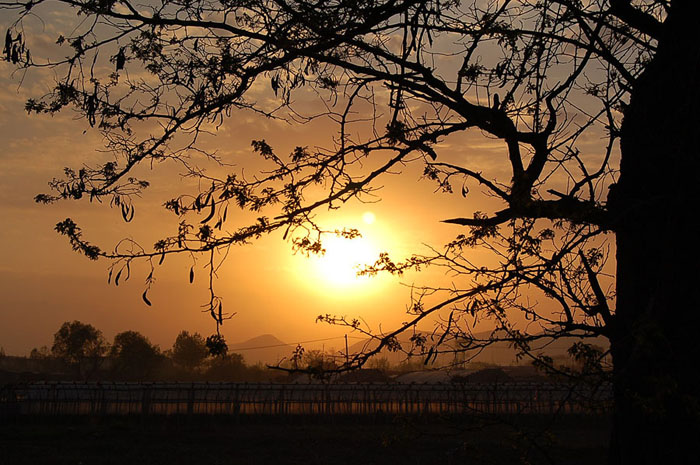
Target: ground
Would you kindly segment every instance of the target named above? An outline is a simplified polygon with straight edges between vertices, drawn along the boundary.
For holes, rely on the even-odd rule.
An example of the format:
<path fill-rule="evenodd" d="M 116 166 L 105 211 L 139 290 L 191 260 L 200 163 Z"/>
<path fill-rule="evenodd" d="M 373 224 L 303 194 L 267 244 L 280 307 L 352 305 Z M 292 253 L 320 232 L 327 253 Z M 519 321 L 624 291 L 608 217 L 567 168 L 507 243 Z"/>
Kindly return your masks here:
<path fill-rule="evenodd" d="M 408 465 L 449 464 L 599 464 L 606 460 L 609 419 L 570 415 L 556 419 L 527 416 L 504 418 L 438 418 L 380 417 L 369 419 L 341 418 L 320 422 L 318 418 L 285 418 L 281 419 L 197 417 L 159 418 L 127 417 L 116 418 L 58 417 L 50 418 L 22 417 L 0 421 L 0 465 L 79 464 L 135 464 L 202 464 L 263 465 L 270 464 L 337 465 L 344 464 L 363 465 L 393 463 Z"/>

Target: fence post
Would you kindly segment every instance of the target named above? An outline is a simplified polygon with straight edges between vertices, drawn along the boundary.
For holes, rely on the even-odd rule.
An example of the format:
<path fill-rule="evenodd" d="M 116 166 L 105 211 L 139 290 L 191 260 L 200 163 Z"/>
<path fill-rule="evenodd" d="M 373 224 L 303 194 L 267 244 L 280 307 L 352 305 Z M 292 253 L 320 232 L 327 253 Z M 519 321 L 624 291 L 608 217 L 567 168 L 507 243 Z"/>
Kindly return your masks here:
<path fill-rule="evenodd" d="M 142 398 L 141 405 L 141 411 L 142 415 L 146 416 L 150 414 L 151 400 L 151 386 L 144 383 L 141 398 Z"/>
<path fill-rule="evenodd" d="M 187 393 L 187 415 L 192 415 L 194 412 L 194 402 L 195 396 L 194 383 L 191 383 Z"/>

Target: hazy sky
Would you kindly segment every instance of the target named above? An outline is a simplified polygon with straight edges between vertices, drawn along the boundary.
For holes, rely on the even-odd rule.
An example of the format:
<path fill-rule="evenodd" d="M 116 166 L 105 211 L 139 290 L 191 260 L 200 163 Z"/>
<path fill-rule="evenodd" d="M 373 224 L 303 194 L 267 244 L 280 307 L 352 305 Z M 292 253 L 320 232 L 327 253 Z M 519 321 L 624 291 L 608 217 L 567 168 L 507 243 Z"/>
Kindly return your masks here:
<path fill-rule="evenodd" d="M 68 241 L 53 231 L 55 223 L 71 216 L 84 230 L 85 238 L 107 250 L 120 238 L 131 237 L 148 245 L 171 232 L 177 220 L 161 206 L 190 181 L 179 176 L 174 166 L 158 166 L 140 171 L 153 184 L 136 204 L 136 219 L 125 225 L 118 211 L 104 204 L 90 204 L 86 199 L 47 206 L 33 203 L 34 194 L 47 191 L 47 183 L 66 166 L 77 168 L 95 156 L 102 143 L 98 134 L 68 111 L 55 116 L 28 116 L 23 110 L 25 99 L 41 89 L 28 81 L 20 88 L 17 74 L 12 80 L 10 65 L 2 61 L 0 68 L 0 216 L 3 226 L 0 230 L 0 344 L 9 354 L 25 354 L 34 347 L 51 344 L 52 335 L 62 322 L 75 319 L 95 325 L 110 339 L 118 332 L 131 329 L 143 332 L 163 348 L 170 347 L 176 335 L 182 328 L 211 335 L 215 324 L 200 308 L 208 299 L 203 267 L 195 264 L 195 284 L 187 283 L 191 259 L 168 257 L 149 296 L 154 305 L 148 308 L 141 300 L 146 272 L 136 267 L 130 281 L 117 287 L 107 284 L 107 261 L 93 262 L 71 251 Z M 411 284 L 420 284 L 443 273 L 439 271 L 354 281 L 351 266 L 354 257 L 371 263 L 381 251 L 390 251 L 394 257 L 403 258 L 414 252 L 427 252 L 426 244 L 439 247 L 460 230 L 438 221 L 456 215 L 470 215 L 479 206 L 459 195 L 435 193 L 435 185 L 421 178 L 421 167 L 410 167 L 403 174 L 384 179 L 377 203 L 351 204 L 341 210 L 323 213 L 322 223 L 329 228 L 358 227 L 365 236 L 356 243 L 337 240 L 327 244 L 328 256 L 323 259 L 293 255 L 291 244 L 275 234 L 250 245 L 234 248 L 220 273 L 217 286 L 227 310 L 238 313 L 222 330 L 229 341 L 238 341 L 263 333 L 272 333 L 284 341 L 293 342 L 345 334 L 345 330 L 315 323 L 315 316 L 324 313 L 363 317 L 374 329 L 387 329 L 405 320 Z M 239 166 L 257 163 L 249 141 L 264 138 L 283 154 L 298 145 L 328 144 L 333 127 L 323 122 L 298 127 L 242 113 L 234 115 L 209 143 L 221 149 L 221 155 Z M 459 150 L 446 142 L 441 148 L 446 155 L 482 157 L 484 165 L 498 144 L 479 137 L 457 139 Z"/>
<path fill-rule="evenodd" d="M 28 116 L 24 110 L 25 99 L 45 94 L 53 80 L 12 73 L 13 67 L 2 60 L 0 67 L 0 345 L 8 354 L 26 354 L 34 347 L 51 344 L 53 334 L 64 321 L 80 320 L 101 329 L 109 341 L 119 331 L 134 330 L 142 332 L 163 348 L 170 348 L 178 331 L 185 329 L 207 335 L 215 332 L 215 324 L 201 308 L 208 301 L 203 260 L 196 262 L 190 257 L 167 257 L 148 296 L 154 305 L 148 308 L 141 300 L 147 268 L 135 266 L 130 280 L 117 287 L 107 284 L 107 261 L 91 261 L 71 251 L 68 241 L 53 231 L 54 224 L 70 216 L 83 228 L 84 238 L 106 250 L 126 236 L 148 246 L 172 232 L 178 220 L 161 205 L 182 191 L 196 192 L 193 180 L 180 178 L 178 168 L 170 163 L 140 167 L 135 174 L 152 182 L 142 199 L 137 200 L 135 221 L 124 224 L 119 211 L 104 204 L 90 204 L 86 198 L 47 206 L 34 203 L 33 196 L 48 191 L 46 184 L 66 166 L 76 169 L 103 157 L 101 135 L 69 111 L 53 116 Z M 217 291 L 223 298 L 225 310 L 238 313 L 222 327 L 227 340 L 233 342 L 269 332 L 288 343 L 337 336 L 340 347 L 345 330 L 315 323 L 316 315 L 328 313 L 362 318 L 373 330 L 388 330 L 406 319 L 412 284 L 450 284 L 453 278 L 436 269 L 394 277 L 355 280 L 352 276 L 352 261 L 372 262 L 382 250 L 401 260 L 413 253 L 428 253 L 428 246 L 439 248 L 462 231 L 457 226 L 444 224 L 439 220 L 493 210 L 475 185 L 468 196 L 436 192 L 436 184 L 421 178 L 423 167 L 417 164 L 380 180 L 374 187 L 382 187 L 375 203 L 350 203 L 340 210 L 321 212 L 319 220 L 326 228 L 358 227 L 364 237 L 351 245 L 338 240 L 327 244 L 328 256 L 322 259 L 293 255 L 291 244 L 276 233 L 250 245 L 234 247 L 218 274 Z M 264 139 L 280 153 L 289 153 L 296 146 L 329 147 L 337 128 L 324 119 L 302 126 L 269 120 L 244 112 L 235 112 L 215 134 L 201 141 L 237 170 L 258 168 L 260 162 L 249 146 L 252 139 Z M 476 132 L 452 136 L 436 146 L 440 159 L 463 163 L 481 170 L 487 178 L 509 181 L 504 144 Z M 68 15 L 42 24 L 42 34 L 32 36 L 32 47 L 47 51 L 55 41 L 57 23 L 70 20 Z M 599 143 L 595 136 L 581 136 L 580 147 Z M 299 107 L 313 105 L 303 93 L 296 96 Z M 270 90 L 252 89 L 258 99 L 270 98 Z M 189 268 L 194 265 L 196 278 L 194 284 L 188 284 Z M 6 18 L 0 18 L 0 31 L 5 29 Z"/>

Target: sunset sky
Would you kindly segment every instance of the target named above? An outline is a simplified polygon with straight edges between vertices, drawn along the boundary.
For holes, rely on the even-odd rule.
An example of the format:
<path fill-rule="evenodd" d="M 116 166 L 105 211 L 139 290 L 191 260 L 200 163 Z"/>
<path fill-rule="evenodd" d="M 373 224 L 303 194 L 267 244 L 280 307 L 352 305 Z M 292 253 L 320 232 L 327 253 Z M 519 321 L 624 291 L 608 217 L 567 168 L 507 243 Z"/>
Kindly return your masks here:
<path fill-rule="evenodd" d="M 0 65 L 0 270 L 0 346 L 9 354 L 26 355 L 32 348 L 51 344 L 53 334 L 64 321 L 79 320 L 100 328 L 110 342 L 116 333 L 127 330 L 140 331 L 163 349 L 170 348 L 178 331 L 185 329 L 207 335 L 215 332 L 215 324 L 201 309 L 207 302 L 205 260 L 182 256 L 168 258 L 158 270 L 155 284 L 148 294 L 153 306 L 148 308 L 141 299 L 147 268 L 135 266 L 130 280 L 117 286 L 107 284 L 107 260 L 93 262 L 72 251 L 67 240 L 52 230 L 56 223 L 70 216 L 83 230 L 85 239 L 108 251 L 122 238 L 132 238 L 147 247 L 176 229 L 178 218 L 164 209 L 162 204 L 182 192 L 197 192 L 195 180 L 181 177 L 179 168 L 170 162 L 139 167 L 135 175 L 152 182 L 141 199 L 137 199 L 135 221 L 126 225 L 117 209 L 83 199 L 46 206 L 34 203 L 33 196 L 48 191 L 47 182 L 61 175 L 63 167 L 79 168 L 105 158 L 100 134 L 68 110 L 54 116 L 28 116 L 24 110 L 26 99 L 43 95 L 52 83 L 51 75 L 13 73 L 13 66 L 3 61 Z M 380 179 L 373 187 L 380 188 L 376 197 L 344 205 L 340 210 L 319 211 L 317 219 L 325 229 L 358 228 L 364 237 L 351 241 L 328 239 L 326 257 L 309 257 L 293 253 L 292 244 L 277 233 L 250 244 L 232 248 L 224 266 L 219 270 L 216 287 L 226 310 L 237 314 L 221 328 L 228 341 L 236 342 L 269 332 L 287 343 L 337 337 L 324 345 L 340 347 L 346 330 L 314 322 L 319 313 L 362 318 L 373 331 L 389 330 L 405 320 L 412 286 L 425 284 L 450 286 L 453 278 L 437 268 L 398 277 L 388 276 L 357 279 L 353 276 L 352 262 L 372 263 L 380 252 L 389 252 L 394 259 L 403 259 L 414 253 L 429 253 L 431 246 L 438 249 L 463 231 L 460 227 L 439 222 L 447 218 L 472 216 L 475 211 L 493 211 L 501 206 L 483 196 L 478 185 L 473 185 L 465 199 L 458 186 L 452 194 L 440 192 L 434 182 L 422 179 L 422 164 L 417 162 Z M 260 159 L 252 150 L 250 141 L 264 139 L 282 155 L 291 152 L 297 146 L 330 147 L 338 128 L 325 118 L 303 125 L 265 119 L 250 112 L 234 112 L 214 134 L 200 140 L 203 147 L 215 151 L 228 166 L 209 169 L 252 172 L 261 169 Z M 475 131 L 452 136 L 435 145 L 440 160 L 466 164 L 483 172 L 486 179 L 510 180 L 504 143 Z M 59 22 L 75 20 L 61 15 L 36 27 L 42 32 L 31 37 L 36 56 L 54 53 Z M 296 108 L 313 113 L 318 104 L 314 93 L 308 90 L 295 94 Z M 581 136 L 577 145 L 584 152 L 597 150 L 601 139 L 594 133 Z M 259 83 L 249 92 L 262 103 L 274 98 L 267 83 Z M 188 273 L 194 265 L 195 283 L 189 284 Z M 0 30 L 5 30 L 7 20 L 0 17 Z M 483 252 L 473 251 L 476 262 Z M 193 155 L 193 162 L 207 164 Z"/>
<path fill-rule="evenodd" d="M 70 216 L 83 228 L 86 239 L 108 250 L 122 237 L 132 237 L 147 245 L 171 232 L 176 220 L 161 205 L 187 183 L 172 166 L 158 166 L 141 173 L 153 184 L 136 204 L 136 219 L 125 225 L 116 209 L 84 200 L 63 202 L 47 206 L 34 203 L 35 194 L 48 191 L 46 184 L 66 166 L 79 167 L 101 148 L 100 135 L 67 111 L 54 117 L 29 115 L 23 110 L 24 102 L 39 86 L 19 85 L 19 76 L 10 77 L 12 67 L 3 61 L 0 66 L 0 215 L 2 219 L 0 261 L 0 344 L 8 354 L 26 354 L 34 347 L 51 344 L 52 336 L 62 322 L 75 319 L 95 325 L 110 340 L 118 332 L 131 329 L 143 332 L 163 348 L 169 348 L 181 329 L 211 334 L 216 326 L 200 307 L 207 302 L 205 270 L 195 264 L 195 284 L 187 283 L 191 259 L 168 257 L 149 296 L 154 305 L 149 309 L 141 300 L 145 276 L 144 268 L 133 273 L 130 281 L 117 287 L 107 284 L 107 260 L 93 262 L 71 250 L 67 240 L 53 231 L 54 224 Z M 388 329 L 406 319 L 405 310 L 410 298 L 410 285 L 443 278 L 442 270 L 396 277 L 384 276 L 355 280 L 352 268 L 353 256 L 370 263 L 384 250 L 401 259 L 415 252 L 428 252 L 426 245 L 439 247 L 460 231 L 458 227 L 438 222 L 443 218 L 472 213 L 479 206 L 457 194 L 436 193 L 434 184 L 421 178 L 421 167 L 413 166 L 400 175 L 384 178 L 377 202 L 351 204 L 339 210 L 322 212 L 322 224 L 329 228 L 357 227 L 364 237 L 353 241 L 334 239 L 327 243 L 327 257 L 308 257 L 293 253 L 291 244 L 278 233 L 246 246 L 235 247 L 220 273 L 217 288 L 224 299 L 225 308 L 238 314 L 224 325 L 223 332 L 229 341 L 238 341 L 269 332 L 288 343 L 337 336 L 340 347 L 345 330 L 315 323 L 315 316 L 326 313 L 362 317 L 375 329 Z M 334 128 L 324 122 L 300 126 L 266 120 L 248 113 L 235 114 L 207 144 L 214 144 L 239 166 L 257 163 L 249 141 L 263 138 L 283 154 L 298 146 L 326 145 Z M 458 145 L 442 144 L 446 156 L 467 156 L 481 159 L 484 167 L 500 144 L 480 137 L 462 137 Z"/>

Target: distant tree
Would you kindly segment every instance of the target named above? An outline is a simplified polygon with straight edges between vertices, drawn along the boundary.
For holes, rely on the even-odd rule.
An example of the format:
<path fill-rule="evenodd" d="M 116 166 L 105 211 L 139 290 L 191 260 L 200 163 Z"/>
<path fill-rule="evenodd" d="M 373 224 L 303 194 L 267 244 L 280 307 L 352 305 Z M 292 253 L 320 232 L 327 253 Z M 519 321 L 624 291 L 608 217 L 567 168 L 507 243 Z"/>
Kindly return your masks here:
<path fill-rule="evenodd" d="M 116 335 L 110 351 L 110 356 L 112 363 L 112 370 L 117 378 L 134 381 L 151 379 L 154 375 L 163 358 L 158 347 L 151 344 L 147 337 L 135 331 L 125 331 Z"/>
<path fill-rule="evenodd" d="M 395 371 L 402 373 L 407 373 L 417 371 L 422 371 L 426 369 L 426 365 L 422 359 L 416 357 L 412 357 L 402 361 L 397 365 L 395 367 Z"/>
<path fill-rule="evenodd" d="M 377 370 L 381 372 L 387 372 L 391 369 L 391 365 L 388 358 L 383 356 L 376 356 L 369 360 L 367 364 L 367 368 Z"/>
<path fill-rule="evenodd" d="M 212 358 L 204 375 L 208 381 L 233 382 L 246 380 L 247 370 L 242 354 L 231 353 Z"/>
<path fill-rule="evenodd" d="M 183 330 L 177 336 L 172 348 L 172 360 L 179 365 L 189 370 L 193 370 L 200 367 L 209 354 L 209 350 L 206 345 L 205 339 L 198 333 L 191 334 L 187 331 Z"/>
<path fill-rule="evenodd" d="M 29 358 L 35 360 L 40 360 L 50 358 L 52 355 L 48 347 L 44 345 L 38 348 L 34 348 L 30 351 Z"/>
<path fill-rule="evenodd" d="M 71 322 L 65 322 L 54 335 L 54 340 L 51 350 L 51 355 L 61 360 L 69 367 L 73 369 L 78 376 L 88 379 L 98 370 L 109 347 L 104 338 L 101 331 L 90 325 L 76 320 Z"/>
<path fill-rule="evenodd" d="M 307 371 L 314 375 L 323 375 L 338 368 L 338 365 L 334 357 L 320 350 L 306 350 L 303 355 L 302 362 L 302 369 Z"/>

